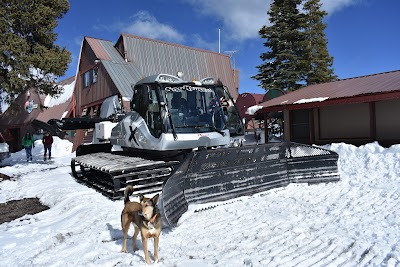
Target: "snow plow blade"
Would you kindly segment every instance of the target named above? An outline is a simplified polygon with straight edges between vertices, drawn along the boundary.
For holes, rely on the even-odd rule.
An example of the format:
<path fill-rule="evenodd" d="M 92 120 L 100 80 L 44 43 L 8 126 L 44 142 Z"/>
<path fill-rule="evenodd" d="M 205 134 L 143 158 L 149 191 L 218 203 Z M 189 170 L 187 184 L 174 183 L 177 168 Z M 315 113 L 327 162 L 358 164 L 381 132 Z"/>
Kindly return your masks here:
<path fill-rule="evenodd" d="M 194 203 L 198 204 L 226 200 L 265 191 L 273 188 L 286 186 L 290 183 L 321 183 L 332 182 L 340 180 L 337 164 L 339 154 L 319 147 L 287 142 L 222 149 L 197 151 L 191 152 L 182 163 L 178 169 L 173 173 L 163 185 L 162 202 L 165 221 L 171 226 L 175 226 L 182 214 L 186 212 L 189 204 Z"/>

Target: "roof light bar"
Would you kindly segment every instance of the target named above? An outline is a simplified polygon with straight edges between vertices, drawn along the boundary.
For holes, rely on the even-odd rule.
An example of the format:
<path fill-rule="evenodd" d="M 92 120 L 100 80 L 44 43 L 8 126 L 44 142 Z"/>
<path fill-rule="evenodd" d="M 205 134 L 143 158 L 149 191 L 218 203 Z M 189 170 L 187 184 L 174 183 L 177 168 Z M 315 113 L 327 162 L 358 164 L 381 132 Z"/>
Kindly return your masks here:
<path fill-rule="evenodd" d="M 178 77 L 172 75 L 166 74 L 160 74 L 156 79 L 157 82 L 162 83 L 179 83 L 184 81 Z"/>
<path fill-rule="evenodd" d="M 206 85 L 211 85 L 215 84 L 214 79 L 213 77 L 209 77 L 205 78 L 199 81 L 203 84 Z"/>

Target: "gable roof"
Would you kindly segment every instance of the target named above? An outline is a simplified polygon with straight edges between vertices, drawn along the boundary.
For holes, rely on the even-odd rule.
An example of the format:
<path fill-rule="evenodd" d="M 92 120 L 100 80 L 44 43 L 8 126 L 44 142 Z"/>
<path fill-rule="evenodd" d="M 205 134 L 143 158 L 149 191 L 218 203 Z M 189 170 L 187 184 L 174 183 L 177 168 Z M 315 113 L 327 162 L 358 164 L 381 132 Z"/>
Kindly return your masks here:
<path fill-rule="evenodd" d="M 85 36 L 84 38 L 88 43 L 99 60 L 113 61 L 117 63 L 122 63 L 125 61 L 124 60 L 120 53 L 115 48 L 112 42 L 111 41 L 94 38 Z"/>
<path fill-rule="evenodd" d="M 72 98 L 75 85 L 75 75 L 69 78 L 58 83 L 59 85 L 63 87 L 63 93 L 56 97 L 51 97 L 48 95 L 44 97 L 43 104 L 46 108 L 41 111 L 38 115 L 36 119 L 47 123 L 51 119 L 61 119 L 67 116 L 72 109 Z"/>
<path fill-rule="evenodd" d="M 0 128 L 15 127 L 29 124 L 35 119 L 43 122 L 47 122 L 51 119 L 61 119 L 71 111 L 72 105 L 72 97 L 75 80 L 74 76 L 57 83 L 59 85 L 64 87 L 64 92 L 57 97 L 52 97 L 37 93 L 34 87 L 28 90 L 29 94 L 21 94 L 16 98 L 15 103 L 22 108 L 18 111 L 12 111 L 7 109 L 4 113 L 0 115 Z M 28 100 L 32 100 L 33 104 L 37 104 L 38 108 L 33 109 L 29 114 L 23 107 Z M 41 110 L 40 106 L 47 106 Z"/>
<path fill-rule="evenodd" d="M 92 49 L 97 59 L 100 60 L 115 85 L 123 98 L 130 99 L 133 93 L 131 85 L 135 83 L 142 78 L 141 71 L 136 67 L 135 63 L 127 62 L 120 53 L 115 47 L 113 43 L 110 41 L 89 37 L 85 37 L 85 39 L 88 43 Z"/>
<path fill-rule="evenodd" d="M 299 109 L 330 105 L 354 103 L 359 103 L 389 99 L 400 98 L 400 70 L 382 73 L 340 80 L 332 82 L 308 86 L 262 103 L 258 106 L 265 111 L 272 111 L 288 109 Z"/>
<path fill-rule="evenodd" d="M 132 95 L 132 90 L 131 86 L 144 77 L 161 73 L 175 74 L 179 71 L 184 72 L 184 79 L 189 80 L 211 77 L 227 86 L 233 98 L 237 98 L 238 94 L 237 85 L 234 80 L 235 75 L 231 66 L 230 57 L 224 54 L 213 52 L 146 38 L 127 34 L 122 34 L 114 46 L 110 41 L 88 37 L 84 37 L 96 56 L 104 66 L 121 95 L 129 100 Z M 116 47 L 124 49 L 120 52 Z"/>

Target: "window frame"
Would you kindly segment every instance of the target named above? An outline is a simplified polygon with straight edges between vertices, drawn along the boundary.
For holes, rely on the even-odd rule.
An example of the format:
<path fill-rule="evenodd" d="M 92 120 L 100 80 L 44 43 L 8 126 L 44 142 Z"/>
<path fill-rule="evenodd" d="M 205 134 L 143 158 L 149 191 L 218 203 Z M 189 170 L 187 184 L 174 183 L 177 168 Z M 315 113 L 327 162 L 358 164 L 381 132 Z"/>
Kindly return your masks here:
<path fill-rule="evenodd" d="M 82 74 L 83 86 L 83 88 L 86 88 L 91 86 L 92 85 L 97 83 L 98 77 L 98 68 L 95 67 L 88 70 Z"/>

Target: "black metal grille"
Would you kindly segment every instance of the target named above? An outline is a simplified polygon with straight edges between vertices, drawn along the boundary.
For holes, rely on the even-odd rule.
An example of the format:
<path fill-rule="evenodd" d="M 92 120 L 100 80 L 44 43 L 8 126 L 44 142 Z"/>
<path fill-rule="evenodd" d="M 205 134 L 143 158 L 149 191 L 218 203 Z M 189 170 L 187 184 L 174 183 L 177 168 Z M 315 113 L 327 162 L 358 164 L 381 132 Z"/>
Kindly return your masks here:
<path fill-rule="evenodd" d="M 166 182 L 163 189 L 163 196 L 165 216 L 170 224 L 174 225 L 182 214 L 186 211 L 189 203 L 202 203 L 225 200 L 268 190 L 273 188 L 286 186 L 290 183 L 313 183 L 339 181 L 339 175 L 337 165 L 338 155 L 334 152 L 317 147 L 293 143 L 272 143 L 245 147 L 198 151 L 191 153 L 180 167 Z"/>

